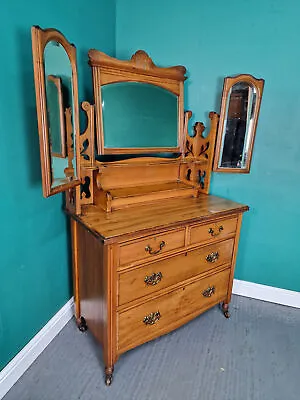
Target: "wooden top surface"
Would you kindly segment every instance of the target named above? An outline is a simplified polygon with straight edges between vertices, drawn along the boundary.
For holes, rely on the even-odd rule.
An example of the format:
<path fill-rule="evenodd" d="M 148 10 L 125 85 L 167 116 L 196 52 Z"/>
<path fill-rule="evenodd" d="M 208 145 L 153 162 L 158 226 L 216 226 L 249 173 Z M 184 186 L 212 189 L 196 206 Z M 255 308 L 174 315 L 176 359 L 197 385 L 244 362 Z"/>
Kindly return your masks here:
<path fill-rule="evenodd" d="M 174 228 L 188 223 L 205 221 L 216 217 L 220 217 L 249 210 L 248 206 L 218 197 L 214 196 L 201 194 L 199 198 L 189 198 L 171 199 L 159 201 L 136 207 L 130 207 L 108 213 L 93 205 L 83 207 L 83 213 L 80 217 L 72 215 L 77 221 L 82 223 L 91 231 L 96 235 L 101 237 L 105 241 L 112 242 L 132 236 L 137 236 L 150 233 L 149 229 L 156 231 Z"/>
<path fill-rule="evenodd" d="M 186 184 L 181 182 L 165 182 L 167 183 L 156 184 L 158 183 L 146 185 L 130 187 L 126 187 L 111 189 L 109 191 L 113 198 L 129 197 L 132 196 L 147 194 L 164 191 L 183 190 L 189 189 L 192 190 L 192 186 Z"/>

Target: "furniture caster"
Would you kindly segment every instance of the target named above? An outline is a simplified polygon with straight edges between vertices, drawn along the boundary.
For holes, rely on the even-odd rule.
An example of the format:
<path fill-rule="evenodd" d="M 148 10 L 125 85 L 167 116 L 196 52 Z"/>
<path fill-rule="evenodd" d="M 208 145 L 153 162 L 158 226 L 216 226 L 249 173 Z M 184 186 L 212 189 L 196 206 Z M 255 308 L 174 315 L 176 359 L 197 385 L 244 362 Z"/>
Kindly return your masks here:
<path fill-rule="evenodd" d="M 77 324 L 78 328 L 81 332 L 85 332 L 88 328 L 87 329 L 86 319 L 85 321 L 84 317 L 80 317 L 77 321 Z"/>
<path fill-rule="evenodd" d="M 105 384 L 106 386 L 110 386 L 112 382 L 112 376 L 113 378 L 112 374 L 106 374 L 105 379 Z"/>
<path fill-rule="evenodd" d="M 110 386 L 112 382 L 114 367 L 105 367 L 105 384 L 106 386 Z"/>
<path fill-rule="evenodd" d="M 225 303 L 223 303 L 222 306 L 222 310 L 225 317 L 225 318 L 229 319 L 227 318 L 230 318 L 229 308 L 229 304 Z"/>

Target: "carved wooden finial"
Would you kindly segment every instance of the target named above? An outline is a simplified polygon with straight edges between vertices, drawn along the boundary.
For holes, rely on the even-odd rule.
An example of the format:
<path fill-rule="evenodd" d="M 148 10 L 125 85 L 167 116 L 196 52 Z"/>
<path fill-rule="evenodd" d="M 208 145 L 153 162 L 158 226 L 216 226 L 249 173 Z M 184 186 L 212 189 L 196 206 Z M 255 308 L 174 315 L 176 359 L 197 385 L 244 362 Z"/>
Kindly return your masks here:
<path fill-rule="evenodd" d="M 136 66 L 138 68 L 146 70 L 149 70 L 155 66 L 151 58 L 146 52 L 142 50 L 138 50 L 137 52 L 132 55 L 131 60 Z"/>

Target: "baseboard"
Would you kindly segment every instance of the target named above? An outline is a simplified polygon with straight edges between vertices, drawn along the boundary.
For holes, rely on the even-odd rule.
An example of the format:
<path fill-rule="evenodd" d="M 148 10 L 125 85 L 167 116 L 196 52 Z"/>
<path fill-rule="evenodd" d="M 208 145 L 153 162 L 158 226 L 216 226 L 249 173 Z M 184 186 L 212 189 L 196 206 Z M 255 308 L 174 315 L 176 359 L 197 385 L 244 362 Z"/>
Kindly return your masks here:
<path fill-rule="evenodd" d="M 5 395 L 30 366 L 35 360 L 55 337 L 72 317 L 73 315 L 73 299 L 72 297 L 54 316 L 33 338 L 9 363 L 0 373 L 0 399 L 2 399 Z"/>
<path fill-rule="evenodd" d="M 300 308 L 300 293 L 295 291 L 288 290 L 274 287 L 263 285 L 245 281 L 235 279 L 233 285 L 233 294 L 252 298 L 283 305 L 298 308 Z"/>

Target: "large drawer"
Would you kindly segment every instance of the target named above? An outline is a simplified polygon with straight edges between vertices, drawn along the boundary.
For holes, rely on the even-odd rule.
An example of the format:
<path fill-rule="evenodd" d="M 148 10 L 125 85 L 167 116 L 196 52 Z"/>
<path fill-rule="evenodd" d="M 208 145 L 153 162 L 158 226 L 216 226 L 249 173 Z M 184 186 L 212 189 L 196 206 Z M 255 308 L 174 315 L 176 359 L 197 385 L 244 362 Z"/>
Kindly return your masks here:
<path fill-rule="evenodd" d="M 235 217 L 229 219 L 221 220 L 217 222 L 212 222 L 208 224 L 197 225 L 191 226 L 190 231 L 190 244 L 200 244 L 203 242 L 221 240 L 229 236 L 234 234 L 236 232 L 237 222 L 237 218 Z"/>
<path fill-rule="evenodd" d="M 185 241 L 185 229 L 181 229 L 175 231 L 175 230 L 161 234 L 149 236 L 150 237 L 145 238 L 121 245 L 119 255 L 120 265 L 128 264 L 132 262 L 137 261 L 144 259 L 150 259 L 167 252 L 173 250 L 184 247 Z"/>
<path fill-rule="evenodd" d="M 227 293 L 229 281 L 230 268 L 218 273 L 192 283 L 167 294 L 118 314 L 118 352 L 121 353 L 127 350 L 168 332 L 178 327 L 189 319 L 194 317 L 215 304 L 224 300 Z"/>
<path fill-rule="evenodd" d="M 231 263 L 234 240 L 231 239 L 205 246 L 198 249 L 194 250 L 146 265 L 136 269 L 125 272 L 119 274 L 119 306 L 138 298 L 155 293 L 159 290 L 180 282 L 205 272 L 222 265 Z"/>

